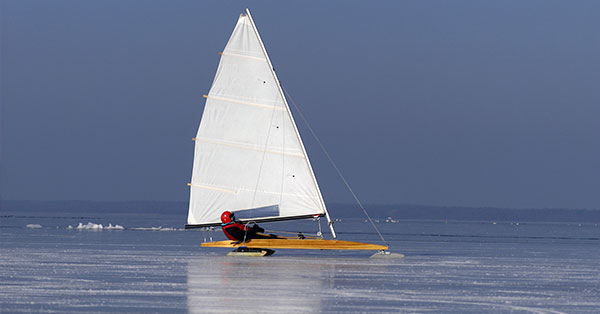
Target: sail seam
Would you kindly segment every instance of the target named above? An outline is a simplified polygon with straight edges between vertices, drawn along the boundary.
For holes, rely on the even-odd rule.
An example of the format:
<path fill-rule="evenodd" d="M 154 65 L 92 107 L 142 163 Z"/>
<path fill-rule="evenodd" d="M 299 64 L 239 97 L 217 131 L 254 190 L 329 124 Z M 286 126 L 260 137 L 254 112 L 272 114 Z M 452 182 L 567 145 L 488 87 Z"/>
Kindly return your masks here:
<path fill-rule="evenodd" d="M 204 97 L 208 99 L 212 99 L 229 102 L 233 103 L 240 104 L 248 105 L 258 107 L 269 109 L 280 110 L 285 110 L 282 106 L 278 106 L 265 104 L 256 103 L 233 99 L 219 96 L 209 95 L 204 95 Z"/>
<path fill-rule="evenodd" d="M 244 55 L 231 53 L 227 52 L 224 52 L 220 54 L 223 56 L 229 56 L 233 57 L 246 58 L 258 61 L 266 62 L 266 60 L 262 58 L 251 56 Z"/>
<path fill-rule="evenodd" d="M 279 192 L 275 192 L 263 190 L 259 190 L 243 188 L 229 187 L 230 188 L 224 187 L 219 187 L 205 184 L 201 184 L 191 183 L 190 186 L 195 187 L 213 190 L 225 192 L 234 194 L 238 194 L 240 190 L 241 191 L 250 192 L 254 193 L 255 192 L 267 194 L 278 195 L 282 195 L 296 197 L 311 199 L 316 199 L 315 196 L 299 194 L 287 193 Z"/>
<path fill-rule="evenodd" d="M 200 137 L 196 137 L 195 140 L 197 142 L 203 142 L 211 144 L 226 146 L 236 148 L 264 153 L 264 149 L 259 147 L 254 147 L 250 146 L 240 143 L 235 143 L 220 141 L 222 140 L 204 138 Z M 281 151 L 277 150 L 269 149 L 265 151 L 268 153 L 282 155 L 291 156 L 301 158 L 305 158 L 302 154 L 290 152 Z"/>

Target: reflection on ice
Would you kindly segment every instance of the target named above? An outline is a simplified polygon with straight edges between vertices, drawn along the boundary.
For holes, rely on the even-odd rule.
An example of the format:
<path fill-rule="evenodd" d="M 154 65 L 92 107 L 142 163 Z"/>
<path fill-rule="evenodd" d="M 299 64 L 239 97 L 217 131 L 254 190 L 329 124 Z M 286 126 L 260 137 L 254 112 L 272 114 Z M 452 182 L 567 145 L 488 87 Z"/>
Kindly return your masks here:
<path fill-rule="evenodd" d="M 329 254 L 310 253 L 293 256 L 277 256 L 262 258 L 213 256 L 205 256 L 188 260 L 187 295 L 188 311 L 193 313 L 206 312 L 236 313 L 246 311 L 261 313 L 318 313 L 327 312 L 344 313 L 360 311 L 394 312 L 398 310 L 396 291 L 399 275 L 393 271 L 392 266 L 398 266 L 401 260 L 372 260 L 365 256 L 358 257 L 338 256 Z M 391 300 L 384 300 L 390 296 L 387 291 L 392 291 Z M 380 303 L 378 298 L 385 302 Z"/>
<path fill-rule="evenodd" d="M 362 312 L 396 313 L 401 312 L 488 313 L 494 312 L 545 313 L 565 313 L 576 308 L 580 312 L 594 312 L 600 304 L 597 300 L 590 303 L 589 294 L 597 293 L 598 271 L 590 264 L 579 265 L 577 269 L 563 269 L 561 265 L 542 260 L 517 258 L 478 258 L 452 257 L 438 258 L 411 256 L 405 259 L 379 260 L 363 258 L 323 256 L 276 256 L 265 258 L 236 258 L 213 255 L 202 255 L 187 261 L 187 304 L 189 312 L 232 313 L 242 312 L 275 313 L 339 313 Z M 570 287 L 576 281 L 578 288 Z"/>
<path fill-rule="evenodd" d="M 321 313 L 321 299 L 319 292 L 323 286 L 331 285 L 334 277 L 322 277 L 325 272 L 335 273 L 334 266 L 316 262 L 296 261 L 289 259 L 273 259 L 238 257 L 219 257 L 212 256 L 188 261 L 188 293 L 187 297 L 188 309 L 191 313 L 206 312 L 240 313 L 245 312 L 267 313 L 271 312 L 308 313 Z"/>

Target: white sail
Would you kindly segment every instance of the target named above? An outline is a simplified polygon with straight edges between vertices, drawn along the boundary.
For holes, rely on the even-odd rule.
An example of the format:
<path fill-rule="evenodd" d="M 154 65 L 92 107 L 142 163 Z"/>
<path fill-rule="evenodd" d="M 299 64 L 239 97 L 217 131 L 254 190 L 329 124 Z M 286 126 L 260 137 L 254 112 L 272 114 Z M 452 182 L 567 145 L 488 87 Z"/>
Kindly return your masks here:
<path fill-rule="evenodd" d="M 195 150 L 189 206 L 188 225 L 212 225 L 220 223 L 220 215 L 224 210 L 234 211 L 238 217 L 257 221 L 298 218 L 326 214 L 326 209 L 309 161 L 277 78 L 251 17 L 247 11 L 240 16 L 236 26 L 224 50 L 211 88 L 208 94 L 201 122 L 195 140 Z"/>

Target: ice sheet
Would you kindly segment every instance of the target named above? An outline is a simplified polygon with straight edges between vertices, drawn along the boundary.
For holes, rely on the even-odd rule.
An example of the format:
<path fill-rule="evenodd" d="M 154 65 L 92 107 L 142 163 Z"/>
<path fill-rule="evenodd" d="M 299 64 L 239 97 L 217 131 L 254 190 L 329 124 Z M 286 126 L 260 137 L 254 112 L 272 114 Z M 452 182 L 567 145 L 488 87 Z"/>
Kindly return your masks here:
<path fill-rule="evenodd" d="M 407 222 L 382 225 L 382 230 L 390 242 L 392 250 L 407 255 L 401 260 L 376 260 L 368 258 L 371 252 L 346 252 L 278 250 L 274 256 L 263 258 L 235 258 L 223 256 L 228 250 L 199 248 L 204 232 L 154 232 L 127 229 L 117 232 L 80 232 L 44 223 L 45 228 L 31 229 L 20 221 L 12 227 L 0 228 L 0 291 L 0 312 L 163 312 L 222 313 L 243 312 L 280 313 L 358 313 L 362 312 L 399 313 L 596 313 L 600 307 L 600 250 L 597 226 L 530 225 L 510 225 L 444 224 L 428 222 Z M 377 238 L 365 223 L 355 222 L 340 227 L 340 238 L 371 241 Z M 135 222 L 125 220 L 129 226 Z"/>

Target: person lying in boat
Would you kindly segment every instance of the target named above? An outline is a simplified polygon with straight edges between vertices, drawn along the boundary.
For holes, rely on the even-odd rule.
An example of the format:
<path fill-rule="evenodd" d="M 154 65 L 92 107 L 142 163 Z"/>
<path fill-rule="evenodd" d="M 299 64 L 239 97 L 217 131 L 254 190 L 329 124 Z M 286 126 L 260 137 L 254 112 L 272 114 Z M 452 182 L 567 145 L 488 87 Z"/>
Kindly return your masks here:
<path fill-rule="evenodd" d="M 240 222 L 236 221 L 234 213 L 226 211 L 221 214 L 222 229 L 228 239 L 236 241 L 241 241 L 253 239 L 266 239 L 279 238 L 275 235 L 271 234 L 267 235 L 263 234 L 264 229 L 255 224 L 250 228 Z"/>

